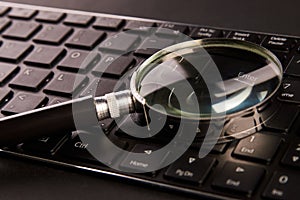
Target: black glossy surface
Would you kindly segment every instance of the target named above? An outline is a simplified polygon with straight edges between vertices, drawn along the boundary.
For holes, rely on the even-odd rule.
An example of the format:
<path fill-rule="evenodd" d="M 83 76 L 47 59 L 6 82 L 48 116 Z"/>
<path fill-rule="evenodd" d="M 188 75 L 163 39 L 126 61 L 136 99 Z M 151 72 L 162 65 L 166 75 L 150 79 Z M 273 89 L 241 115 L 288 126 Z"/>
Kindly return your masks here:
<path fill-rule="evenodd" d="M 175 21 L 192 23 L 229 28 L 271 32 L 295 35 L 300 35 L 299 6 L 299 0 L 279 1 L 264 1 L 256 0 L 250 1 L 228 0 L 224 1 L 216 0 L 195 0 L 190 3 L 178 3 L 178 1 L 161 2 L 161 0 L 142 1 L 138 0 L 121 0 L 117 1 L 107 0 L 70 0 L 66 1 L 60 0 L 11 0 L 11 2 L 32 3 L 38 5 L 48 5 L 54 7 L 64 7 L 74 9 L 78 9 L 108 13 L 143 17 Z M 140 199 L 147 200 L 154 199 L 165 200 L 190 199 L 186 196 L 162 192 L 154 189 L 134 186 L 128 183 L 122 183 L 118 180 L 113 180 L 100 177 L 95 177 L 94 174 L 87 174 L 71 171 L 64 168 L 60 169 L 17 159 L 11 158 L 5 158 L 0 156 L 0 186 L 1 190 L 0 195 L 0 200 L 13 199 L 46 199 L 108 199 L 112 200 L 123 199 Z"/>

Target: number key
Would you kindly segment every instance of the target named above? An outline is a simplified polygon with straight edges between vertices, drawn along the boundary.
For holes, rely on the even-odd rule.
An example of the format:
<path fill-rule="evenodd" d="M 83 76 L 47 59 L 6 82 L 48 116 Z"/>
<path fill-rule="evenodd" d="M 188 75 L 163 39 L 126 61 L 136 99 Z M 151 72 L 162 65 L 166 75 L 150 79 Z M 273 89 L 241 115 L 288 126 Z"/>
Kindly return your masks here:
<path fill-rule="evenodd" d="M 3 33 L 3 37 L 6 38 L 21 40 L 27 40 L 42 26 L 39 24 L 34 22 L 30 22 L 16 21 L 17 22 L 13 22 L 13 24 Z"/>
<path fill-rule="evenodd" d="M 75 48 L 91 50 L 98 45 L 105 35 L 105 33 L 101 31 L 91 30 L 77 30 L 70 39 L 66 42 L 66 46 L 68 47 Z"/>
<path fill-rule="evenodd" d="M 122 25 L 124 21 L 123 19 L 119 19 L 104 17 L 98 17 L 94 23 L 93 26 L 96 29 L 103 29 L 101 28 L 105 29 L 116 30 Z"/>
<path fill-rule="evenodd" d="M 140 38 L 139 36 L 125 33 L 121 33 L 116 35 L 115 35 L 112 37 L 108 39 L 107 39 L 99 45 L 99 50 L 106 51 L 126 52 L 127 52 L 134 49 L 132 48 L 139 42 Z"/>
<path fill-rule="evenodd" d="M 35 10 L 33 10 L 25 8 L 14 8 L 9 12 L 8 16 L 12 18 L 23 19 L 30 19 L 38 12 Z"/>
<path fill-rule="evenodd" d="M 39 43 L 55 45 L 59 45 L 60 44 L 72 33 L 73 29 L 69 27 L 67 27 L 56 25 L 47 25 L 43 27 L 43 28 L 39 33 L 33 40 L 34 42 Z"/>
<path fill-rule="evenodd" d="M 239 141 L 239 142 L 233 153 L 233 155 L 239 157 L 247 159 L 251 159 L 264 162 L 270 162 L 274 156 L 278 149 L 281 143 L 281 138 L 277 136 L 264 133 L 257 133 L 253 135 Z"/>
<path fill-rule="evenodd" d="M 51 23 L 56 23 L 60 21 L 65 15 L 64 13 L 48 11 L 39 11 L 39 14 L 35 17 L 36 21 L 46 22 Z"/>
<path fill-rule="evenodd" d="M 299 193 L 300 177 L 299 173 L 287 172 L 282 171 L 279 171 L 275 172 L 271 180 L 268 184 L 268 185 L 263 194 L 263 197 L 265 197 L 269 199 L 298 199 L 297 194 Z"/>
<path fill-rule="evenodd" d="M 94 17 L 86 15 L 69 14 L 68 14 L 65 20 L 64 19 L 64 23 L 68 25 L 83 26 L 87 26 L 93 21 Z"/>

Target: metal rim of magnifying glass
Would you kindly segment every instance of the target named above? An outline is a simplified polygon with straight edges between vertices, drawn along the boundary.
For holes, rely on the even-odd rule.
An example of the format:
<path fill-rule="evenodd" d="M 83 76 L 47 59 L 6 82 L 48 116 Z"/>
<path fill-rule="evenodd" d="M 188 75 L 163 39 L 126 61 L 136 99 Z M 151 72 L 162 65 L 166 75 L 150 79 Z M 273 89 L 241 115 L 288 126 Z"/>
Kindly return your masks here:
<path fill-rule="evenodd" d="M 151 107 L 147 103 L 144 97 L 140 95 L 137 89 L 138 85 L 149 71 L 153 68 L 149 69 L 149 64 L 154 61 L 158 59 L 167 55 L 172 55 L 177 56 L 183 54 L 173 53 L 175 52 L 179 52 L 181 51 L 185 53 L 193 52 L 193 48 L 211 48 L 215 47 L 220 48 L 222 47 L 238 49 L 251 52 L 256 54 L 275 64 L 279 71 L 279 83 L 269 96 L 262 101 L 250 107 L 240 111 L 223 116 L 214 117 L 214 119 L 218 119 L 231 118 L 242 115 L 250 111 L 263 105 L 267 102 L 272 98 L 279 88 L 281 84 L 283 71 L 281 62 L 279 60 L 272 52 L 265 48 L 256 44 L 250 42 L 232 39 L 221 38 L 223 39 L 206 39 L 194 40 L 176 44 L 161 50 L 154 54 L 145 61 L 140 66 L 133 74 L 130 81 L 130 89 L 134 99 L 143 105 L 147 105 L 151 109 L 159 113 L 163 113 L 161 111 Z M 212 120 L 212 117 L 192 117 L 180 116 L 184 119 L 197 120 Z M 170 117 L 179 118 L 174 116 Z"/>

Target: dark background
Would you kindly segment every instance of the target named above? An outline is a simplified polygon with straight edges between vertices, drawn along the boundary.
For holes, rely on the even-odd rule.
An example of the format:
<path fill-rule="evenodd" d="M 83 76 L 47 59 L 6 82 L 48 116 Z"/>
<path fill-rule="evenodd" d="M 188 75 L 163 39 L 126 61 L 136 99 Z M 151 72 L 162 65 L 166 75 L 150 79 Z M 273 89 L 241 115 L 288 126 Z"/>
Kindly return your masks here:
<path fill-rule="evenodd" d="M 156 0 L 149 0 L 147 1 L 137 0 L 30 0 L 11 0 L 11 2 L 30 3 L 38 5 L 46 5 L 54 7 L 62 7 L 72 9 L 141 17 L 173 21 L 228 28 L 249 30 L 256 31 L 300 36 L 300 0 L 294 0 L 277 1 L 263 0 L 185 0 L 181 2 L 177 0 L 170 1 Z M 77 170 L 69 170 L 34 162 L 0 157 L 0 200 L 13 199 L 31 199 L 108 199 L 112 200 L 127 199 L 133 200 L 137 199 L 148 200 L 152 199 L 161 200 L 169 200 L 190 199 L 182 195 L 172 194 L 152 189 L 149 187 L 145 188 L 134 185 L 118 180 L 114 180 L 92 174 L 81 173 Z"/>
<path fill-rule="evenodd" d="M 261 31 L 264 32 L 275 32 L 285 34 L 300 36 L 300 10 L 300 0 L 181 0 L 94 0 L 6 0 L 6 1 L 26 3 L 30 3 L 38 5 L 48 5 L 54 7 L 63 7 L 73 9 L 90 11 L 130 16 L 134 16 L 158 19 L 199 24 L 200 25 L 205 25 L 230 28 Z"/>

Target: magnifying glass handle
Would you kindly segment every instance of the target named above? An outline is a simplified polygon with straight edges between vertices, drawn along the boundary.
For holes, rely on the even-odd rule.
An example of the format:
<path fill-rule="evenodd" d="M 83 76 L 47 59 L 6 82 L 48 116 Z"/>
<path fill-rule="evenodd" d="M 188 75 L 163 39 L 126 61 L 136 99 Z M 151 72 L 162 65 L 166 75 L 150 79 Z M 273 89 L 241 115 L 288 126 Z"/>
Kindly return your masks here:
<path fill-rule="evenodd" d="M 131 93 L 128 91 L 121 91 L 123 92 L 111 93 L 101 97 L 94 98 L 93 96 L 84 97 L 54 105 L 36 109 L 34 110 L 6 117 L 0 119 L 0 146 L 6 146 L 12 144 L 17 144 L 30 139 L 39 138 L 46 136 L 50 136 L 64 134 L 68 131 L 76 130 L 74 118 L 76 115 L 76 121 L 80 121 L 80 124 L 86 126 L 86 127 L 98 125 L 97 122 L 107 118 L 115 118 L 134 111 L 133 100 Z"/>

